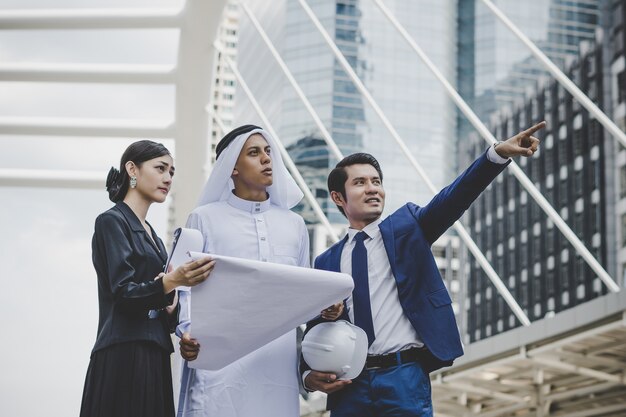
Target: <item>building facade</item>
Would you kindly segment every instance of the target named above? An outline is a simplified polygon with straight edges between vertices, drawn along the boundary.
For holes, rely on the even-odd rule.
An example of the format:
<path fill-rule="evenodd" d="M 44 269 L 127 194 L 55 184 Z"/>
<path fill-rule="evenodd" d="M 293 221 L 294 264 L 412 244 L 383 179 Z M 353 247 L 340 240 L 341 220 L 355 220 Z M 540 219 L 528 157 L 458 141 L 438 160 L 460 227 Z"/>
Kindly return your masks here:
<path fill-rule="evenodd" d="M 237 80 L 232 70 L 226 63 L 225 55 L 233 62 L 237 63 L 238 49 L 239 25 L 241 10 L 236 1 L 229 0 L 225 6 L 223 18 L 218 30 L 218 39 L 223 48 L 223 52 L 216 51 L 215 81 L 212 92 L 211 122 L 210 151 L 210 159 L 212 165 L 215 160 L 215 148 L 220 139 L 233 128 L 235 99 L 237 88 Z"/>
<path fill-rule="evenodd" d="M 531 56 L 529 51 L 516 37 L 480 0 L 458 1 L 459 58 L 458 83 L 460 92 L 483 121 L 488 121 L 492 113 L 505 108 L 512 108 L 518 99 L 523 99 L 528 88 L 534 89 L 539 78 L 548 75 L 543 66 Z M 596 30 L 600 25 L 602 0 L 533 0 L 522 2 L 511 0 L 494 0 L 494 4 L 516 25 L 560 68 L 565 68 L 567 61 L 578 56 L 581 42 L 594 40 Z"/>
<path fill-rule="evenodd" d="M 590 251 L 612 276 L 617 276 L 615 218 L 615 145 L 612 137 L 605 134 L 602 126 L 556 81 L 546 81 L 534 95 L 520 102 L 513 110 L 493 116 L 490 126 L 496 137 L 506 138 L 540 120 L 547 120 L 548 127 L 541 134 L 542 146 L 533 158 L 518 160 L 522 169 Z M 474 238 L 531 321 L 548 316 L 606 293 L 605 286 L 509 171 L 505 171 L 471 207 L 467 220 Z M 468 274 L 468 292 L 467 297 L 469 341 L 475 341 L 517 327 L 519 323 L 476 263 L 468 262 L 465 269 Z M 598 105 L 605 107 L 605 74 L 603 64 L 607 47 L 600 36 L 597 45 L 589 46 L 569 68 L 566 74 Z M 473 133 L 469 147 L 463 152 L 468 160 L 484 150 L 483 140 Z"/>
<path fill-rule="evenodd" d="M 409 147 L 413 155 L 429 175 L 436 187 L 443 187 L 454 176 L 456 117 L 453 106 L 443 90 L 373 2 L 358 0 L 309 0 L 308 4 Z M 260 0 L 253 0 L 246 3 L 260 22 L 314 108 L 344 155 L 356 152 L 369 152 L 378 159 L 383 170 L 386 193 L 386 213 L 390 213 L 408 201 L 424 204 L 430 200 L 431 194 L 374 112 L 337 61 L 332 52 L 296 0 L 279 0 L 270 9 Z M 317 127 L 247 18 L 243 15 L 239 41 L 238 67 L 326 215 L 339 232 L 345 230 L 346 222 L 328 195 L 326 181 L 328 174 L 338 161 L 329 152 Z M 401 0 L 387 5 L 449 80 L 454 80 L 456 68 L 456 2 L 418 1 Z M 318 227 L 319 220 L 304 199 L 296 208 L 310 226 L 312 258 L 326 249 L 333 242 L 325 228 Z M 440 268 L 450 280 L 457 278 L 458 262 L 453 266 L 447 255 L 453 253 L 451 241 L 459 242 L 454 236 L 447 236 L 436 244 Z M 245 96 L 238 94 L 235 109 L 236 124 L 260 122 Z M 449 284 L 456 289 L 461 285 Z"/>
<path fill-rule="evenodd" d="M 626 24 L 626 2 L 622 0 L 611 0 L 608 6 L 608 35 L 609 51 L 606 55 L 603 68 L 610 69 L 607 71 L 605 87 L 611 94 L 607 95 L 608 99 L 606 107 L 612 110 L 612 118 L 622 130 L 626 132 Z M 626 149 L 622 146 L 615 144 L 613 151 L 615 155 L 615 169 L 612 177 L 615 184 L 614 198 L 616 215 L 616 244 L 617 252 L 616 256 L 617 270 L 616 275 L 621 282 L 622 287 L 626 285 Z"/>
<path fill-rule="evenodd" d="M 605 187 L 587 185 L 581 198 L 578 185 L 569 185 L 576 177 L 607 183 L 611 167 L 599 161 L 599 168 L 578 168 L 584 152 L 602 162 L 604 153 L 602 132 L 556 84 L 538 86 L 545 73 L 481 2 L 421 2 L 397 1 L 388 6 L 448 80 L 452 80 L 481 117 L 491 122 L 500 137 L 543 117 L 549 119 L 550 133 L 558 158 L 538 172 L 530 171 L 536 183 L 541 178 L 552 184 L 555 204 L 573 220 L 582 203 L 606 210 L 612 200 Z M 372 2 L 358 0 L 312 1 L 307 2 L 437 187 L 443 187 L 480 150 L 486 148 L 484 142 L 467 140 L 467 133 L 447 95 Z M 387 194 L 387 213 L 409 200 L 425 205 L 431 196 L 362 95 L 351 82 L 296 0 L 281 0 L 270 11 L 260 0 L 247 3 L 266 31 L 327 128 L 345 155 L 359 150 L 374 154 L 382 164 Z M 316 126 L 250 23 L 240 28 L 238 67 L 332 224 L 346 223 L 327 194 L 325 177 L 337 161 L 329 153 Z M 572 76 L 579 85 L 602 103 L 607 82 L 599 69 L 589 73 L 590 61 L 602 68 L 608 54 L 593 46 L 581 53 L 580 44 L 595 38 L 602 16 L 601 1 L 535 1 L 530 4 L 502 0 L 495 3 L 560 65 L 569 64 Z M 543 248 L 532 243 L 534 233 L 556 233 L 550 224 L 536 219 L 536 209 L 528 209 L 505 241 L 500 241 L 505 229 L 490 238 L 474 233 L 502 277 L 512 282 L 507 268 L 519 268 L 519 279 L 528 282 L 536 271 L 544 272 L 557 269 L 556 259 L 566 259 L 567 268 L 581 268 L 574 253 L 557 236 Z M 531 316 L 541 317 L 550 311 L 556 311 L 598 291 L 598 283 L 580 289 L 580 278 L 571 278 L 568 293 L 559 299 L 546 295 L 554 285 L 547 285 L 545 292 L 536 286 L 518 284 L 513 295 L 519 296 Z M 473 281 L 445 272 L 449 286 L 460 290 L 456 308 L 471 315 L 458 321 L 475 323 L 470 299 L 499 300 L 488 284 L 472 287 Z M 473 328 L 467 340 L 476 340 L 517 325 L 500 299 L 500 317 L 481 327 L 479 338 Z M 616 228 L 607 223 L 602 228 L 579 232 L 591 244 L 595 243 L 600 257 L 606 263 L 616 256 L 601 236 Z M 237 95 L 235 124 L 260 122 L 242 94 Z M 506 192 L 518 199 L 514 207 L 534 206 L 508 177 Z M 502 266 L 496 258 L 509 245 L 517 245 L 520 259 Z M 561 136 L 568 138 L 575 132 L 593 132 L 593 136 L 577 133 L 585 143 L 560 147 Z M 311 226 L 319 222 L 305 201 L 297 209 Z M 484 232 L 490 228 L 474 208 L 472 214 Z M 538 261 L 539 252 L 550 248 L 551 257 Z M 466 259 L 472 270 L 481 275 L 473 259 Z M 572 164 L 567 173 L 560 173 L 565 160 Z M 496 210 L 489 221 L 507 217 Z M 312 237 L 312 242 L 327 242 L 328 236 Z M 519 241 L 508 243 L 513 234 L 519 235 Z M 463 272 L 448 265 L 447 270 Z M 538 303 L 539 293 L 546 299 Z M 549 138 L 544 144 L 547 154 Z M 497 195 L 489 190 L 485 196 Z M 501 109 L 496 117 L 493 109 Z"/>
<path fill-rule="evenodd" d="M 313 0 L 307 2 L 426 171 L 437 187 L 443 187 L 453 176 L 456 115 L 446 95 L 409 47 L 388 23 L 374 3 L 360 0 L 343 0 L 329 1 Z M 332 52 L 296 0 L 279 1 L 271 13 L 264 10 L 262 2 L 252 1 L 249 5 L 271 38 L 291 71 L 340 149 L 345 155 L 359 151 L 369 152 L 378 158 L 384 171 L 388 197 L 388 211 L 396 209 L 408 199 L 424 205 L 430 198 L 430 193 L 402 154 L 386 129 L 337 62 Z M 312 119 L 253 29 L 242 24 L 239 53 L 239 68 L 286 146 L 290 146 L 304 138 L 321 136 Z M 456 46 L 455 35 L 456 2 L 444 3 L 433 1 L 418 3 L 405 0 L 388 5 L 450 80 L 454 80 L 456 68 Z M 254 120 L 254 113 L 241 95 L 237 99 L 237 121 Z M 343 221 L 332 204 L 326 204 L 330 221 Z M 337 162 L 334 158 L 329 158 L 327 170 Z"/>

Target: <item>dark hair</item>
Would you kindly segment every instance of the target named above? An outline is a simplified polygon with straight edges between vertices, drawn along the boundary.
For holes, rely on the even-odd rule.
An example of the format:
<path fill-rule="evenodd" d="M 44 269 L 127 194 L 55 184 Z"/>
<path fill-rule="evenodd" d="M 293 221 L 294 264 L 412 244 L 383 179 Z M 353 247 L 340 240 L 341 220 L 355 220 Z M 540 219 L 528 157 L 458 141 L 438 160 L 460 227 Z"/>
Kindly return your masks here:
<path fill-rule="evenodd" d="M 345 169 L 345 167 L 358 164 L 369 164 L 375 168 L 382 183 L 383 177 L 383 173 L 377 160 L 371 155 L 367 153 L 355 153 L 345 157 L 340 161 L 339 161 L 335 167 L 330 173 L 328 177 L 328 186 L 329 194 L 334 191 L 340 193 L 346 200 L 345 188 L 345 184 L 348 178 L 348 175 Z M 346 216 L 342 207 L 336 206 L 342 214 Z"/>
<path fill-rule="evenodd" d="M 141 166 L 143 162 L 165 155 L 171 155 L 169 151 L 163 144 L 148 140 L 141 140 L 130 144 L 121 157 L 119 170 L 113 167 L 109 171 L 106 182 L 106 190 L 108 191 L 110 200 L 115 203 L 122 201 L 128 191 L 130 178 L 125 168 L 127 162 L 132 161 L 137 167 Z"/>
<path fill-rule="evenodd" d="M 218 143 L 216 147 L 216 161 L 220 155 L 238 136 L 249 132 L 256 129 L 263 129 L 258 126 L 249 124 L 250 125 L 246 125 L 240 126 L 234 129 L 225 135 Z"/>

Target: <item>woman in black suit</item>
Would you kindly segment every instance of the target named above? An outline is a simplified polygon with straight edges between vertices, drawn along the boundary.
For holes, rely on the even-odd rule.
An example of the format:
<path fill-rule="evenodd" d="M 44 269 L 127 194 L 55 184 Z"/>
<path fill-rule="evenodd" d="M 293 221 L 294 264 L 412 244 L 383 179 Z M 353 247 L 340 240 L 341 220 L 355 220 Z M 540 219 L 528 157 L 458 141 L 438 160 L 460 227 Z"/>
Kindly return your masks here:
<path fill-rule="evenodd" d="M 153 202 L 162 203 L 168 194 L 174 173 L 173 160 L 168 150 L 162 144 L 144 140 L 131 144 L 122 155 L 119 171 L 112 167 L 107 179 L 108 196 L 116 205 L 97 217 L 92 242 L 92 257 L 98 280 L 99 318 L 97 337 L 87 373 L 80 412 L 80 417 L 173 417 L 174 413 L 170 358 L 173 349 L 170 334 L 176 324 L 176 286 L 195 286 L 207 278 L 215 263 L 207 258 L 186 264 L 168 273 L 162 273 L 167 259 L 166 249 L 146 219 L 148 209 Z"/>

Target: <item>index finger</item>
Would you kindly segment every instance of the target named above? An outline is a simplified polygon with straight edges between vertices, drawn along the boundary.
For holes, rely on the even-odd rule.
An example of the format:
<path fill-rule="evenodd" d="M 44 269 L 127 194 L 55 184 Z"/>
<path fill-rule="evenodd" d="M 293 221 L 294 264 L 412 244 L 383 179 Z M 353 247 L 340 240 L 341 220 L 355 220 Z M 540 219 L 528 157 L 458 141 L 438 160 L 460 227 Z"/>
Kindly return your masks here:
<path fill-rule="evenodd" d="M 527 135 L 531 135 L 535 133 L 537 131 L 543 128 L 547 125 L 545 121 L 543 121 L 536 124 L 523 132 L 523 134 Z"/>

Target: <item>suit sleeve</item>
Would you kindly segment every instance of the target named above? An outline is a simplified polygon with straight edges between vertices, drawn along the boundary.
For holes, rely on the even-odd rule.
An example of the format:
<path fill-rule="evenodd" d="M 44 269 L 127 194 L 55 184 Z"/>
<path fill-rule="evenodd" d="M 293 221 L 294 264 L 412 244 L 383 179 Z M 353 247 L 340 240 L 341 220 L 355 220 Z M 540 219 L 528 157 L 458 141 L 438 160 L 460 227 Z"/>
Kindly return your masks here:
<path fill-rule="evenodd" d="M 172 303 L 173 299 L 173 292 L 168 295 L 164 294 L 162 279 L 157 279 L 153 276 L 136 276 L 137 273 L 132 262 L 141 262 L 140 255 L 135 252 L 130 243 L 131 233 L 125 221 L 113 215 L 104 215 L 98 216 L 96 221 L 94 238 L 104 271 L 100 271 L 106 280 L 115 302 L 125 308 L 133 310 L 143 310 L 160 309 Z"/>
<path fill-rule="evenodd" d="M 409 208 L 424 232 L 426 238 L 431 244 L 445 232 L 454 222 L 458 220 L 474 201 L 484 190 L 508 165 L 510 161 L 503 164 L 495 163 L 488 160 L 486 151 L 477 159 L 458 177 L 449 185 L 443 189 L 423 208 L 410 203 Z"/>

